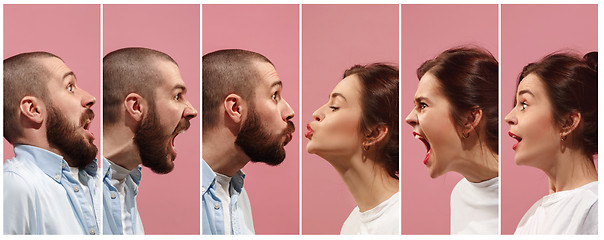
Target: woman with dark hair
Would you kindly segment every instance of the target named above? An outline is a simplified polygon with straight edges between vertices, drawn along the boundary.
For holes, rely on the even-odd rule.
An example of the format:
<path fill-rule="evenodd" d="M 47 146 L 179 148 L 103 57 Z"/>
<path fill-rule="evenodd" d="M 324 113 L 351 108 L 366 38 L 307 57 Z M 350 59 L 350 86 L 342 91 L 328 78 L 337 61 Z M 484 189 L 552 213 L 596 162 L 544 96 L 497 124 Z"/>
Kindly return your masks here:
<path fill-rule="evenodd" d="M 597 52 L 591 52 L 582 57 L 565 53 L 556 53 L 547 56 L 540 61 L 525 66 L 518 80 L 515 106 L 504 119 L 510 126 L 509 135 L 518 141 L 512 148 L 516 151 L 514 159 L 517 165 L 525 165 L 535 167 L 545 172 L 549 179 L 549 194 L 538 201 L 530 208 L 518 224 L 515 234 L 598 234 L 597 222 L 598 184 L 598 177 L 593 158 L 597 151 Z"/>
<path fill-rule="evenodd" d="M 406 122 L 413 127 L 413 135 L 425 144 L 428 153 L 422 162 L 427 166 L 430 177 L 435 178 L 451 170 L 459 173 L 465 177 L 456 185 L 451 194 L 451 234 L 499 234 L 499 219 L 498 208 L 499 204 L 498 149 L 498 62 L 488 51 L 476 48 L 455 48 L 443 52 L 435 58 L 424 62 L 417 71 L 417 75 L 420 80 L 414 99 L 415 107 L 406 118 Z"/>
<path fill-rule="evenodd" d="M 341 234 L 400 234 L 400 199 L 398 173 L 399 169 L 398 124 L 398 95 L 399 89 L 398 68 L 383 64 L 372 64 L 364 66 L 356 65 L 345 72 L 343 78 L 330 94 L 328 102 L 313 113 L 314 121 L 308 123 L 306 136 L 309 140 L 306 148 L 309 153 L 316 154 L 329 162 L 338 172 L 350 191 L 358 206 L 354 209 L 342 226 Z"/>

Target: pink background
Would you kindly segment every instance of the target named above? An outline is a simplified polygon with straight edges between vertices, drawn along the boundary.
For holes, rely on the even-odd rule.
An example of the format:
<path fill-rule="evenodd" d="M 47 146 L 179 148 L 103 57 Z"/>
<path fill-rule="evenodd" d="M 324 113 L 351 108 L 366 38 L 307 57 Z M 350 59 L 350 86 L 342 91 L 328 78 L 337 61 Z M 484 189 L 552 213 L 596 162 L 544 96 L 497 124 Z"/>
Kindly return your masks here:
<path fill-rule="evenodd" d="M 511 147 L 516 142 L 508 136 L 509 126 L 503 119 L 513 107 L 517 79 L 523 67 L 529 63 L 537 61 L 548 54 L 560 50 L 575 50 L 582 55 L 591 51 L 597 51 L 597 24 L 598 18 L 597 5 L 502 5 L 501 14 L 502 53 L 501 78 L 501 144 L 502 208 L 502 234 L 513 234 L 519 221 L 527 210 L 539 199 L 548 194 L 548 178 L 542 171 L 532 167 L 518 166 L 514 163 L 514 152 Z"/>
<path fill-rule="evenodd" d="M 297 128 L 292 140 L 285 148 L 287 157 L 281 165 L 274 167 L 261 163 L 249 163 L 242 169 L 246 173 L 245 186 L 251 202 L 255 230 L 256 234 L 299 234 L 299 138 L 303 128 L 299 123 L 299 10 L 298 5 L 203 5 L 203 54 L 222 49 L 237 48 L 257 52 L 267 57 L 275 66 L 283 85 L 282 95 L 295 112 L 296 116 L 292 120 Z"/>
<path fill-rule="evenodd" d="M 426 149 L 423 143 L 412 136 L 412 128 L 403 120 L 413 108 L 413 98 L 419 81 L 416 75 L 416 69 L 425 61 L 435 57 L 442 52 L 450 48 L 462 45 L 476 45 L 488 49 L 498 60 L 498 5 L 402 5 L 402 96 L 401 131 L 403 160 L 402 161 L 402 234 L 450 234 L 450 193 L 462 176 L 455 172 L 449 172 L 435 179 L 430 178 L 424 165 L 423 160 L 426 154 Z"/>
<path fill-rule="evenodd" d="M 145 47 L 161 51 L 171 56 L 179 65 L 182 77 L 187 85 L 188 91 L 186 97 L 196 109 L 200 111 L 199 91 L 200 87 L 200 60 L 199 5 L 103 5 L 103 56 L 112 51 L 126 47 Z M 200 154 L 199 149 L 200 141 L 200 116 L 191 120 L 191 128 L 176 138 L 178 153 L 174 169 L 171 173 L 163 175 L 156 174 L 143 166 L 143 175 L 137 200 L 140 214 L 142 219 L 146 234 L 199 234 L 200 218 Z"/>
<path fill-rule="evenodd" d="M 398 57 L 399 53 L 398 42 L 399 35 L 398 16 L 398 5 L 302 5 L 302 43 L 303 51 L 302 55 L 303 97 L 301 133 L 306 133 L 306 124 L 313 120 L 312 113 L 318 108 L 327 102 L 328 97 L 333 89 L 342 78 L 344 71 L 356 64 L 367 64 L 377 62 L 385 62 L 398 66 Z M 356 204 L 340 176 L 327 161 L 315 155 L 308 154 L 305 149 L 309 139 L 303 138 L 302 150 L 302 228 L 303 234 L 339 234 L 341 229 L 342 225 Z"/>
<path fill-rule="evenodd" d="M 62 58 L 67 66 L 76 74 L 79 87 L 85 90 L 95 97 L 97 101 L 92 108 L 96 115 L 92 122 L 91 130 L 95 136 L 94 144 L 100 149 L 100 125 L 101 119 L 100 106 L 101 102 L 100 91 L 100 5 L 4 5 L 4 59 L 20 53 L 35 51 L 44 51 L 52 53 Z M 14 157 L 13 147 L 4 139 L 4 151 L 3 155 L 4 160 Z"/>

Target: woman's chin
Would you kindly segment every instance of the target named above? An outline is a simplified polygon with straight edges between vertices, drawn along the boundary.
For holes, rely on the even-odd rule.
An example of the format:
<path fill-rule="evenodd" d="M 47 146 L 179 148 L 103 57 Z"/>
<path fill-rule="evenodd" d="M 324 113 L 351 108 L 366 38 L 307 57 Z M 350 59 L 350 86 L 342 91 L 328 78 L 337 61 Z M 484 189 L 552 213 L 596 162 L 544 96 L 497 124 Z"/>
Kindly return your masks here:
<path fill-rule="evenodd" d="M 314 146 L 312 146 L 312 143 L 308 142 L 310 143 L 307 143 L 306 147 L 306 151 L 311 154 L 316 154 Z"/>

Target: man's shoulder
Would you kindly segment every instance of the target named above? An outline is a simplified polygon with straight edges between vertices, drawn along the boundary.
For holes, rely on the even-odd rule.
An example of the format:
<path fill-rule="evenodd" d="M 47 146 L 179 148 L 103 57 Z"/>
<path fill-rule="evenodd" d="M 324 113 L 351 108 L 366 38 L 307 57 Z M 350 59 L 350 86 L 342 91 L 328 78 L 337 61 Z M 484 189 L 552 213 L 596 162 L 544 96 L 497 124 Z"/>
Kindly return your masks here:
<path fill-rule="evenodd" d="M 50 177 L 45 174 L 42 170 L 30 161 L 23 159 L 18 159 L 15 158 L 7 160 L 4 164 L 3 169 L 4 193 L 17 191 L 20 192 L 34 192 L 40 188 L 46 188 L 49 181 L 53 181 Z"/>

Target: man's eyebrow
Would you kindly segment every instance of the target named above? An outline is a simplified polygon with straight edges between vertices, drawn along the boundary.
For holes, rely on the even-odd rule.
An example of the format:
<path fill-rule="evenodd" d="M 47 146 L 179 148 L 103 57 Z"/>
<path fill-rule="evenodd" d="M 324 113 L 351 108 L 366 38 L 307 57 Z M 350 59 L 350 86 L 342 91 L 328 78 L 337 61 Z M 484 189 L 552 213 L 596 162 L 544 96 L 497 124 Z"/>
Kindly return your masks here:
<path fill-rule="evenodd" d="M 282 84 L 283 86 L 282 81 L 277 81 L 273 83 L 272 83 L 270 87 L 271 88 L 272 88 L 278 85 L 278 86 L 282 86 Z"/>
<path fill-rule="evenodd" d="M 64 74 L 62 79 L 66 79 L 67 77 L 71 75 L 72 76 L 77 80 L 77 78 L 75 74 L 76 73 L 74 73 L 71 71 L 68 72 Z"/>
<path fill-rule="evenodd" d="M 336 93 L 332 93 L 330 96 L 331 98 L 335 98 L 339 96 L 339 97 L 343 98 L 343 100 L 347 102 L 347 99 L 340 93 L 334 92 Z"/>
<path fill-rule="evenodd" d="M 186 86 L 182 84 L 178 84 L 174 86 L 173 89 L 179 89 L 183 91 L 184 92 L 188 91 L 187 90 Z"/>

